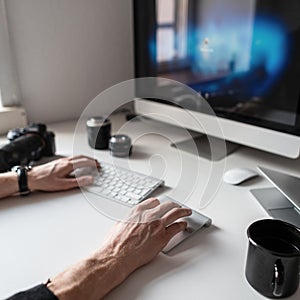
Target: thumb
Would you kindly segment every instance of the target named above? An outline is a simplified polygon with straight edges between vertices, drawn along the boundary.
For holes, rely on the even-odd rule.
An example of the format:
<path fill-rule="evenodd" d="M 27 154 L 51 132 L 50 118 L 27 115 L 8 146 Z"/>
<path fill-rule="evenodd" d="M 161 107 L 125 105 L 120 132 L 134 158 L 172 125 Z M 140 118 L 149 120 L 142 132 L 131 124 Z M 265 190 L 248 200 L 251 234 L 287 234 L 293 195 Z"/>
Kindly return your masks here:
<path fill-rule="evenodd" d="M 94 178 L 91 176 L 81 176 L 76 178 L 78 185 L 79 186 L 86 186 L 92 184 L 94 182 Z"/>
<path fill-rule="evenodd" d="M 170 239 L 178 233 L 185 230 L 187 226 L 187 222 L 185 221 L 178 221 L 180 222 L 176 222 L 168 226 L 166 230 L 169 238 Z"/>

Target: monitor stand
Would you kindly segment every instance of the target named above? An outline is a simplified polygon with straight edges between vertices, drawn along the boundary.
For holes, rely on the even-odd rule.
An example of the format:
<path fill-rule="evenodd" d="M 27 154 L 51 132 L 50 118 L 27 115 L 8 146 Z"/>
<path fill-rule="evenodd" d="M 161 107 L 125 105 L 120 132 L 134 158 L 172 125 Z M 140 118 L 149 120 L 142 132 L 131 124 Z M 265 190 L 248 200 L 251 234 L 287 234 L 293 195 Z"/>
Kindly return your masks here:
<path fill-rule="evenodd" d="M 254 189 L 250 190 L 250 191 L 258 201 L 261 205 L 267 212 L 271 217 L 278 219 L 291 223 L 300 228 L 300 201 L 299 194 L 300 178 L 295 177 L 287 174 L 265 168 L 259 167 L 259 169 L 264 176 L 275 186 L 271 188 Z"/>
<path fill-rule="evenodd" d="M 171 146 L 189 153 L 194 154 L 212 161 L 218 161 L 229 155 L 231 153 L 235 151 L 240 145 L 217 138 L 205 135 L 206 134 L 201 134 L 190 131 L 192 138 L 181 141 L 180 142 L 172 143 Z"/>

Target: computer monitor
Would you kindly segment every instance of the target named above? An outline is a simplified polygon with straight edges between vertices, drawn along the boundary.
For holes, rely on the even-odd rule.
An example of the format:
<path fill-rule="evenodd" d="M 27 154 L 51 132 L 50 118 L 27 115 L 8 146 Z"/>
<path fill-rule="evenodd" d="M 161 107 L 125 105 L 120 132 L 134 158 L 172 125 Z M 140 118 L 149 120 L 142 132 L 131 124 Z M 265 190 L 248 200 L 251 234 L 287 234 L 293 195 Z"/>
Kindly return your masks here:
<path fill-rule="evenodd" d="M 170 110 L 170 103 L 159 98 L 159 86 L 155 87 L 157 91 L 157 98 L 145 99 L 136 94 L 135 107 L 137 114 L 151 114 L 153 118 L 163 121 L 162 114 L 175 114 L 177 119 L 181 116 L 182 107 L 187 108 L 193 117 L 201 121 L 209 135 L 220 138 L 211 125 L 218 117 L 226 140 L 291 158 L 299 157 L 300 141 L 300 0 L 142 0 L 133 1 L 134 13 L 135 73 L 136 77 L 159 77 L 171 79 L 189 86 L 204 97 L 215 112 L 215 116 L 204 113 L 193 99 L 186 98 L 175 90 L 173 106 Z M 202 130 L 185 119 L 184 126 L 188 129 L 201 132 Z"/>

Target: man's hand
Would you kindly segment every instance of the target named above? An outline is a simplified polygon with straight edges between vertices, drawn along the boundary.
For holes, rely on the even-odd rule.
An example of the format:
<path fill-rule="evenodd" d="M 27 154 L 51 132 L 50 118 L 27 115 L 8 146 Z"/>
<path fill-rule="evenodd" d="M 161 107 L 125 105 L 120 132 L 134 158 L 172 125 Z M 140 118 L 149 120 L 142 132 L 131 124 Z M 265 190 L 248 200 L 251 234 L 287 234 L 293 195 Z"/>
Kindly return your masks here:
<path fill-rule="evenodd" d="M 112 229 L 106 241 L 102 247 L 88 258 L 74 265 L 58 275 L 48 284 L 48 288 L 61 300 L 97 300 L 101 299 L 128 277 L 133 271 L 151 261 L 160 252 L 173 236 L 186 228 L 186 222 L 177 220 L 191 214 L 191 210 L 186 208 L 181 208 L 178 204 L 171 202 L 166 202 L 162 204 L 156 199 L 150 198 L 133 208 L 128 219 L 117 223 Z"/>
<path fill-rule="evenodd" d="M 93 183 L 93 177 L 89 176 L 71 177 L 70 175 L 75 169 L 83 167 L 94 167 L 95 169 L 100 167 L 99 162 L 96 160 L 82 155 L 71 157 L 58 159 L 46 164 L 34 167 L 28 174 L 28 186 L 30 190 L 51 191 L 57 191 L 68 190 L 80 186 L 84 186 Z"/>
<path fill-rule="evenodd" d="M 177 220 L 192 213 L 191 209 L 186 208 L 182 208 L 176 203 L 169 201 L 162 204 L 156 198 L 151 198 L 135 206 L 132 210 L 128 219 L 117 223 L 113 228 L 109 235 L 104 247 L 112 255 L 124 262 L 123 268 L 123 272 L 129 274 L 141 266 L 149 262 L 165 247 L 172 237 L 181 231 L 185 230 L 187 223 L 182 221 Z"/>

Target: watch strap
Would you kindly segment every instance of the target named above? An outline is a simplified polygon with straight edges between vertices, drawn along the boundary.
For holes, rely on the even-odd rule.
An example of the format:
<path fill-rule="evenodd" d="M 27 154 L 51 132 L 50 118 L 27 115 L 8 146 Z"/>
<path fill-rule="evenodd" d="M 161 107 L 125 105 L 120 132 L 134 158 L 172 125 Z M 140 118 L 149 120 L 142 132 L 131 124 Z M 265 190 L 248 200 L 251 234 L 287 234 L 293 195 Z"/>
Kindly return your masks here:
<path fill-rule="evenodd" d="M 24 196 L 28 195 L 31 191 L 29 190 L 28 185 L 27 172 L 31 170 L 31 166 L 17 166 L 13 167 L 13 169 L 17 174 L 18 175 L 18 179 L 19 191 L 20 195 Z"/>

